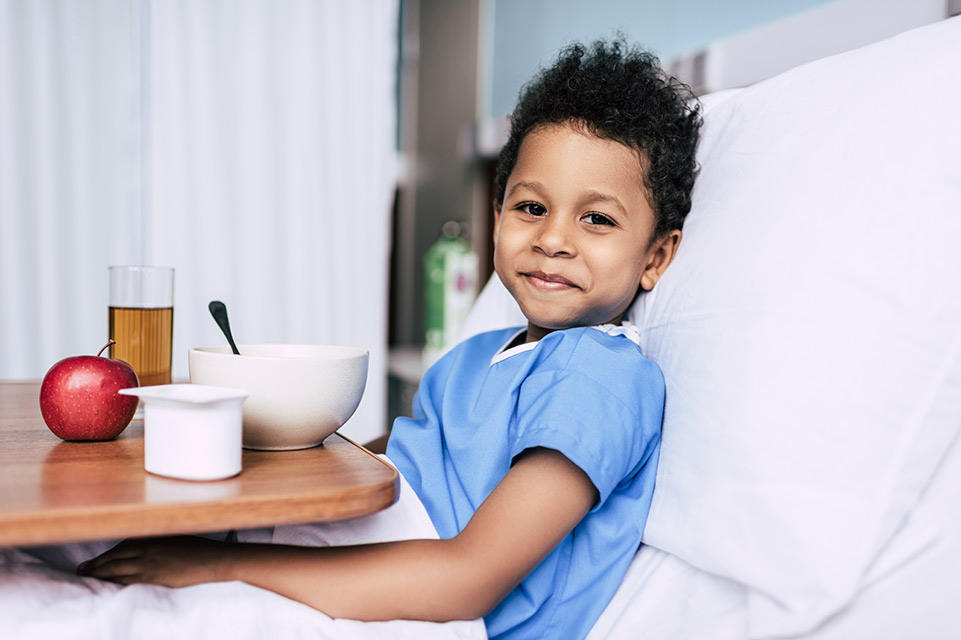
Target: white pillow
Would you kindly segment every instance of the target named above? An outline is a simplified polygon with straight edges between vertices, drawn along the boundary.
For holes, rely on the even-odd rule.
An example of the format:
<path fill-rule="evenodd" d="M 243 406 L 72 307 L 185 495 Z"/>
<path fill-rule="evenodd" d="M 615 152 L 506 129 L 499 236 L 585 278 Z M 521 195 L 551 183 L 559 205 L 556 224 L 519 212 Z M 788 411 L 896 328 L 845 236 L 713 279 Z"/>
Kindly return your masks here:
<path fill-rule="evenodd" d="M 749 586 L 749 637 L 806 632 L 851 601 L 876 556 L 899 531 L 961 427 L 961 91 L 957 63 L 961 58 L 961 19 L 952 19 L 849 53 L 811 63 L 755 86 L 708 99 L 699 157 L 702 168 L 678 257 L 656 288 L 640 299 L 631 315 L 643 332 L 645 353 L 661 366 L 667 381 L 667 405 L 655 496 L 644 541 L 678 556 L 694 566 Z M 494 277 L 485 293 L 487 301 L 507 295 Z M 513 323 L 499 302 L 490 326 Z M 476 330 L 485 312 L 480 307 L 470 325 Z"/>

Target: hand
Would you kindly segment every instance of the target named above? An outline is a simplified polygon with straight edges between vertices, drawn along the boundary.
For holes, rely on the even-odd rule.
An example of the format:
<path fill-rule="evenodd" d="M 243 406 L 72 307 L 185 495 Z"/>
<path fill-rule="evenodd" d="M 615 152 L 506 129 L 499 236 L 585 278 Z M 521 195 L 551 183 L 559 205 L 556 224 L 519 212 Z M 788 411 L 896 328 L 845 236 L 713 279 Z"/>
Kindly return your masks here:
<path fill-rule="evenodd" d="M 140 583 L 148 583 L 171 587 L 180 587 L 209 582 L 224 581 L 225 557 L 237 546 L 199 537 L 182 536 L 176 537 L 125 540 L 99 556 L 77 566 L 78 575 L 92 577 L 125 585 Z"/>

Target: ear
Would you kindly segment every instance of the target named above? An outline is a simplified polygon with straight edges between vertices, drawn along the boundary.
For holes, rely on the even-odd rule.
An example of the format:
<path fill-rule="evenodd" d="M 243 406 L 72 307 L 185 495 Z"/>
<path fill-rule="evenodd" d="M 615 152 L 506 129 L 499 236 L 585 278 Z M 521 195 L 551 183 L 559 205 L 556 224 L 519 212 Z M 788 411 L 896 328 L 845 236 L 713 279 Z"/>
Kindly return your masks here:
<path fill-rule="evenodd" d="M 676 229 L 652 242 L 646 254 L 647 263 L 641 276 L 640 287 L 644 290 L 652 290 L 656 284 L 673 260 L 682 237 L 680 229 Z"/>
<path fill-rule="evenodd" d="M 502 205 L 498 204 L 494 204 L 494 214 L 493 237 L 493 243 L 496 247 L 498 238 L 500 221 L 501 219 L 501 213 Z"/>

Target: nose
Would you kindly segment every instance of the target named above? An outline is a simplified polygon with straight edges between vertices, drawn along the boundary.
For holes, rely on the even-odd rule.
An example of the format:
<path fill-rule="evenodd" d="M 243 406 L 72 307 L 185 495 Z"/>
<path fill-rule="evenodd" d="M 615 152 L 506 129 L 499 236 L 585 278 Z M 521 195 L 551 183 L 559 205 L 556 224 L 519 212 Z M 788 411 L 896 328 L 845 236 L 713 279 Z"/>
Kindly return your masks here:
<path fill-rule="evenodd" d="M 570 257 L 576 254 L 572 228 L 564 215 L 547 215 L 538 226 L 538 232 L 535 236 L 532 247 L 536 251 L 550 257 Z"/>

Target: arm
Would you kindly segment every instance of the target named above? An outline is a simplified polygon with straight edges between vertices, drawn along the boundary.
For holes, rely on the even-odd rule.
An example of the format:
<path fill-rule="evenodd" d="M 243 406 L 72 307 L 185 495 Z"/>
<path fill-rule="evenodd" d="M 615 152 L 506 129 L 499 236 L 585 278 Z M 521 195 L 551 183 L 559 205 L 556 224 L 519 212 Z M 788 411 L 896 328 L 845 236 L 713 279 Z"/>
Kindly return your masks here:
<path fill-rule="evenodd" d="M 239 579 L 306 604 L 333 616 L 364 620 L 411 619 L 439 621 L 479 618 L 489 612 L 573 529 L 597 499 L 597 491 L 585 473 L 560 453 L 546 449 L 527 450 L 479 508 L 461 533 L 448 540 L 416 540 L 347 547 L 312 548 L 276 545 L 225 544 L 204 540 L 130 541 L 81 566 L 81 573 L 126 584 L 144 582 L 175 586 Z"/>

